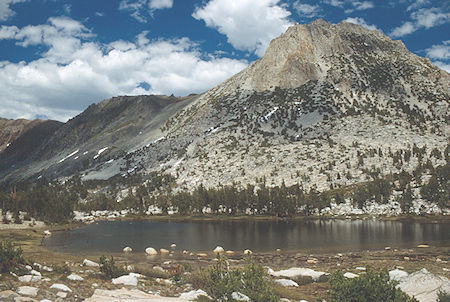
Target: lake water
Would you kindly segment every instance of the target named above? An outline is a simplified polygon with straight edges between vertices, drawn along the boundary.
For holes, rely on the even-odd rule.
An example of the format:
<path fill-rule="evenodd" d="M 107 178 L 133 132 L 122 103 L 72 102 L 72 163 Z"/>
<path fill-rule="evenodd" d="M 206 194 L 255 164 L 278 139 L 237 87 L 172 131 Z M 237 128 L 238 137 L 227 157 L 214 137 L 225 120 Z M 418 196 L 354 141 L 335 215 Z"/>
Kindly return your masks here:
<path fill-rule="evenodd" d="M 317 220 L 300 221 L 203 221 L 181 222 L 159 221 L 103 221 L 68 231 L 55 233 L 50 238 L 45 238 L 43 244 L 59 251 L 69 251 L 73 253 L 112 253 L 121 252 L 124 246 L 131 246 L 135 252 L 143 252 L 146 247 L 163 248 L 168 249 L 173 242 L 177 245 L 177 250 L 204 251 L 210 251 L 218 245 L 222 245 L 225 249 L 240 251 L 247 248 L 259 252 L 273 251 L 279 248 L 285 251 L 352 251 L 383 248 L 387 246 L 394 248 L 403 248 L 414 247 L 423 243 L 439 246 L 450 246 L 450 223 L 439 224 L 398 221 L 354 220 Z"/>

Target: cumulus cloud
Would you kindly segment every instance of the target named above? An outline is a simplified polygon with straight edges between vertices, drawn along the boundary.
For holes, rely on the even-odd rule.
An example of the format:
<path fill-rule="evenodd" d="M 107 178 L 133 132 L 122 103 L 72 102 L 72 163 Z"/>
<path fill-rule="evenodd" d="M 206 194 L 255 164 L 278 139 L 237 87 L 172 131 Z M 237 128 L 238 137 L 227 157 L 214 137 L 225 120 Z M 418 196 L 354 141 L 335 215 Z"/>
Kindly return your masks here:
<path fill-rule="evenodd" d="M 258 56 L 262 57 L 270 41 L 285 31 L 292 23 L 288 18 L 291 14 L 283 5 L 279 4 L 280 0 L 211 0 L 203 6 L 196 9 L 192 15 L 196 20 L 203 20 L 208 27 L 215 28 L 221 33 L 227 36 L 228 42 L 235 48 L 241 50 L 254 51 Z"/>
<path fill-rule="evenodd" d="M 307 18 L 314 18 L 318 16 L 321 9 L 320 8 L 318 5 L 312 5 L 304 3 L 299 2 L 301 1 L 295 1 L 293 5 L 294 8 L 297 12 L 299 16 Z"/>
<path fill-rule="evenodd" d="M 173 0 L 122 0 L 119 5 L 119 10 L 122 10 L 131 12 L 131 16 L 141 23 L 147 22 L 147 17 L 152 16 L 155 10 L 163 9 L 172 8 L 173 4 Z"/>
<path fill-rule="evenodd" d="M 150 9 L 155 9 L 153 10 L 161 9 L 172 8 L 173 4 L 173 0 L 150 0 L 150 1 L 149 5 Z"/>
<path fill-rule="evenodd" d="M 346 22 L 356 24 L 366 28 L 370 30 L 378 30 L 380 31 L 375 25 L 371 25 L 366 22 L 363 18 L 358 17 L 352 18 L 350 17 L 344 20 L 344 22 Z"/>
<path fill-rule="evenodd" d="M 345 13 L 351 13 L 356 10 L 357 11 L 365 10 L 370 9 L 375 7 L 372 1 L 361 1 L 363 2 L 357 1 L 352 1 L 351 4 L 352 7 L 346 10 L 345 9 Z"/>
<path fill-rule="evenodd" d="M 424 6 L 430 4 L 430 1 L 428 0 L 415 0 L 407 7 L 407 11 L 415 10 L 416 9 Z"/>
<path fill-rule="evenodd" d="M 344 5 L 344 1 L 340 0 L 324 0 L 324 4 L 325 3 L 332 6 L 337 7 L 343 7 Z"/>
<path fill-rule="evenodd" d="M 21 117 L 32 118 L 38 114 L 64 121 L 78 113 L 91 103 L 117 95 L 165 94 L 186 95 L 190 93 L 200 93 L 218 84 L 243 69 L 249 64 L 245 61 L 241 61 L 203 53 L 198 50 L 198 45 L 187 38 L 167 40 L 152 40 L 147 37 L 148 31 L 137 35 L 134 41 L 117 41 L 104 45 L 92 41 L 92 33 L 80 22 L 67 18 L 50 18 L 46 24 L 20 28 L 3 26 L 0 30 L 0 38 L 16 40 L 19 48 L 34 45 L 47 48 L 40 58 L 30 62 L 13 63 L 6 61 L 0 61 L 0 97 L 2 104 L 0 108 L 0 116 L 15 118 Z"/>
<path fill-rule="evenodd" d="M 443 61 L 433 61 L 433 64 L 438 67 L 447 72 L 450 73 L 450 64 L 442 62 Z"/>
<path fill-rule="evenodd" d="M 426 29 L 441 25 L 450 22 L 450 13 L 446 12 L 438 8 L 435 7 L 431 8 L 423 8 L 411 13 L 412 22 L 408 21 L 404 23 L 400 26 L 396 28 L 394 28 L 390 35 L 391 37 L 396 38 L 404 36 L 412 33 L 420 29 L 424 28 Z"/>
<path fill-rule="evenodd" d="M 1 0 L 0 3 L 0 21 L 5 21 L 9 19 L 11 17 L 15 15 L 15 12 L 11 9 L 11 5 L 22 2 L 25 2 L 29 0 Z"/>
<path fill-rule="evenodd" d="M 450 59 L 450 40 L 446 40 L 448 41 L 443 41 L 442 44 L 438 45 L 434 45 L 430 48 L 426 49 L 426 55 L 431 58 L 433 59 L 448 60 Z"/>

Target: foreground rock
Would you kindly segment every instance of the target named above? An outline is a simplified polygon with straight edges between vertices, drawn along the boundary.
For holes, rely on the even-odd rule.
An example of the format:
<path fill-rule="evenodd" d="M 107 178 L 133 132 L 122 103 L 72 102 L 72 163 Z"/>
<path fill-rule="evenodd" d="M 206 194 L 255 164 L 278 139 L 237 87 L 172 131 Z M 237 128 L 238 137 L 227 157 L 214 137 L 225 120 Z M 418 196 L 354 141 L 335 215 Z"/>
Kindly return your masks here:
<path fill-rule="evenodd" d="M 174 297 L 163 297 L 155 295 L 145 293 L 141 291 L 137 290 L 129 290 L 125 288 L 114 290 L 108 290 L 96 289 L 93 296 L 85 300 L 85 302 L 102 302 L 106 301 L 113 302 L 134 301 L 157 302 L 161 302 L 165 301 L 170 302 L 179 302 L 192 301 L 186 299 Z"/>
<path fill-rule="evenodd" d="M 294 278 L 303 277 L 310 277 L 314 280 L 312 281 L 317 281 L 321 276 L 327 274 L 324 272 L 320 272 L 307 268 L 289 268 L 291 269 L 277 271 L 269 270 L 269 274 L 276 277 Z"/>
<path fill-rule="evenodd" d="M 120 277 L 113 279 L 112 278 L 112 283 L 115 284 L 121 284 L 129 286 L 137 286 L 138 282 L 138 274 L 135 274 L 131 273 L 128 275 L 120 276 Z"/>
<path fill-rule="evenodd" d="M 439 291 L 450 293 L 450 281 L 447 277 L 437 276 L 429 272 L 425 269 L 421 270 L 413 273 L 400 279 L 400 282 L 398 286 L 401 290 L 409 295 L 409 296 L 414 297 L 420 302 L 433 302 L 437 301 L 438 296 L 437 295 Z"/>
<path fill-rule="evenodd" d="M 26 286 L 21 286 L 20 288 L 19 286 L 17 293 L 21 295 L 34 297 L 38 295 L 37 294 L 39 289 L 34 287 Z"/>

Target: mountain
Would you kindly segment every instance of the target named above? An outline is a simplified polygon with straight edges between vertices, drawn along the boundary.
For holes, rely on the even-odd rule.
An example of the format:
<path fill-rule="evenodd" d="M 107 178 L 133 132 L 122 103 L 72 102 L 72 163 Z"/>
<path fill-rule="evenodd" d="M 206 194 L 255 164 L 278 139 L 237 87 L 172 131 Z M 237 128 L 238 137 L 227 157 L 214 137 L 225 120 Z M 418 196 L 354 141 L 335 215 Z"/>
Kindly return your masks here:
<path fill-rule="evenodd" d="M 192 189 L 201 184 L 207 187 L 236 183 L 243 185 L 256 183 L 263 179 L 270 185 L 302 183 L 305 190 L 314 187 L 321 191 L 366 181 L 373 177 L 415 170 L 420 163 L 429 162 L 433 165 L 444 165 L 448 159 L 450 84 L 450 75 L 431 64 L 430 60 L 413 55 L 400 41 L 394 41 L 377 31 L 373 31 L 345 22 L 333 25 L 320 19 L 306 25 L 296 24 L 271 42 L 264 57 L 223 83 L 201 95 L 193 95 L 183 98 L 155 96 L 117 97 L 92 105 L 82 113 L 60 127 L 49 137 L 41 142 L 26 159 L 14 160 L 0 152 L 0 179 L 4 184 L 42 175 L 50 178 L 71 176 L 78 173 L 85 179 L 106 179 L 114 176 L 125 177 L 131 174 L 148 175 L 152 172 L 170 173 L 175 177 L 179 189 Z"/>
<path fill-rule="evenodd" d="M 29 129 L 42 122 L 42 120 L 33 120 L 19 119 L 15 120 L 7 119 L 0 118 L 0 153 L 4 150 L 16 139 L 23 133 Z"/>

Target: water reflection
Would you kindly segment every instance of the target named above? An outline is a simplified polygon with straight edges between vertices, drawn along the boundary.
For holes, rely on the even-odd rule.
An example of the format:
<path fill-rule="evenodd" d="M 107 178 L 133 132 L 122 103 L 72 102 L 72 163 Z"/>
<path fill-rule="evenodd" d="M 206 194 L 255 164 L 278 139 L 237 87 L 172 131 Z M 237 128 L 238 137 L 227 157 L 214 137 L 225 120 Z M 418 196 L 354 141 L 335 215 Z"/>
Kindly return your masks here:
<path fill-rule="evenodd" d="M 266 221 L 175 222 L 123 221 L 100 222 L 77 229 L 55 234 L 51 237 L 45 239 L 44 244 L 63 251 L 80 252 L 120 252 L 124 246 L 131 246 L 136 251 L 143 250 L 149 246 L 156 248 L 168 248 L 171 243 L 176 243 L 178 249 L 185 249 L 195 251 L 204 251 L 211 250 L 217 245 L 222 245 L 225 249 L 240 250 L 247 248 L 257 251 L 272 251 L 278 248 L 285 250 L 316 250 L 320 249 L 335 250 L 362 250 L 389 246 L 401 248 L 414 246 L 423 243 L 432 243 L 440 245 L 447 245 L 450 241 L 449 224 L 432 224 L 411 222 L 381 221 L 318 220 L 280 222 Z"/>

